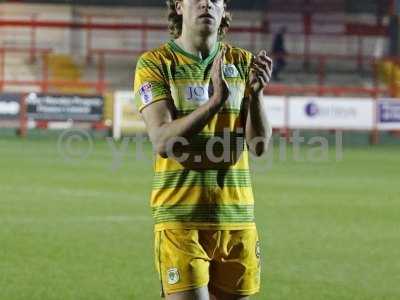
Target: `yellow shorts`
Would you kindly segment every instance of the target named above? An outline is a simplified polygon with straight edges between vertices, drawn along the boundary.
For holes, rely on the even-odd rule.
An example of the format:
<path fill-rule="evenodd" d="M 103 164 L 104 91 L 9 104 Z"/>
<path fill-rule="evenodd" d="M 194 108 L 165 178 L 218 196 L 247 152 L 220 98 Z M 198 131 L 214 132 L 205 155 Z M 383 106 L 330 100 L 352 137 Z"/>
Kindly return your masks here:
<path fill-rule="evenodd" d="M 257 293 L 260 287 L 260 244 L 256 228 L 241 230 L 205 230 L 171 229 L 155 232 L 155 261 L 157 270 L 159 274 L 163 292 L 169 294 L 186 291 L 209 285 L 228 293 L 242 295 L 251 295 Z"/>

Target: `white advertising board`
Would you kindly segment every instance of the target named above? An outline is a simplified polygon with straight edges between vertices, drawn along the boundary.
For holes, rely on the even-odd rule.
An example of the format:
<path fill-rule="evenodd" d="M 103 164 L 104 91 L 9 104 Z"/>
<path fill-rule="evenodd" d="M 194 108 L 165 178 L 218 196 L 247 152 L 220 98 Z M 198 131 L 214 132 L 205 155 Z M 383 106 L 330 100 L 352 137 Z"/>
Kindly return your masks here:
<path fill-rule="evenodd" d="M 348 98 L 326 97 L 290 97 L 289 102 L 289 128 L 296 129 L 332 129 L 355 130 L 369 130 L 373 129 L 374 119 L 374 100 L 369 98 Z"/>
<path fill-rule="evenodd" d="M 379 99 L 377 109 L 378 129 L 383 130 L 400 130 L 400 99 Z"/>
<path fill-rule="evenodd" d="M 134 93 L 130 91 L 116 91 L 114 94 L 114 105 L 113 128 L 113 137 L 116 139 L 120 139 L 122 135 L 145 131 L 145 124 L 135 106 L 133 102 Z"/>
<path fill-rule="evenodd" d="M 267 118 L 273 128 L 284 128 L 285 126 L 285 105 L 286 99 L 285 97 L 277 96 L 264 96 L 264 101 Z"/>

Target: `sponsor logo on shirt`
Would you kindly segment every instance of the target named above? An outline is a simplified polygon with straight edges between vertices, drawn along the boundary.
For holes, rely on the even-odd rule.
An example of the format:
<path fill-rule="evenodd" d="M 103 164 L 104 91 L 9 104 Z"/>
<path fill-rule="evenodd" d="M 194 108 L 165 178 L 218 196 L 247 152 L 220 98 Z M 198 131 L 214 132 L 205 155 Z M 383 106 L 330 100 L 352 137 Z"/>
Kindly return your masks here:
<path fill-rule="evenodd" d="M 140 97 L 141 95 L 141 99 L 143 103 L 143 104 L 147 104 L 151 102 L 153 98 L 151 89 L 152 87 L 151 83 L 146 82 L 140 87 L 139 91 Z"/>
<path fill-rule="evenodd" d="M 196 103 L 201 103 L 206 101 L 210 98 L 209 97 L 208 85 L 203 86 L 197 85 L 199 86 L 187 86 L 186 89 L 186 93 L 185 97 L 187 101 L 192 101 Z"/>

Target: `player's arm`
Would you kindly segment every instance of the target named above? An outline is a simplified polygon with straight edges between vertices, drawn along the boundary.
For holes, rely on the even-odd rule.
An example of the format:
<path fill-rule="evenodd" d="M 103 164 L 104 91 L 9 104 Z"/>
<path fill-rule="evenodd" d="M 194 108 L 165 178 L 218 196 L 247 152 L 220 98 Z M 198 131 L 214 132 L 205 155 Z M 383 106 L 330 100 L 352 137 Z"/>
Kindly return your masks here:
<path fill-rule="evenodd" d="M 170 154 L 172 144 L 177 138 L 182 137 L 187 138 L 200 132 L 204 127 L 215 115 L 222 107 L 229 96 L 229 90 L 226 82 L 223 78 L 222 66 L 225 50 L 222 50 L 215 59 L 211 70 L 214 93 L 208 102 L 200 106 L 194 111 L 188 115 L 177 119 L 173 119 L 174 113 L 171 102 L 167 99 L 164 101 L 158 101 L 146 107 L 142 110 L 142 115 L 146 125 L 150 139 L 156 152 L 165 158 Z"/>
<path fill-rule="evenodd" d="M 272 135 L 272 129 L 265 114 L 265 104 L 263 100 L 263 90 L 267 85 L 271 77 L 272 71 L 272 60 L 267 56 L 265 51 L 263 49 L 254 59 L 251 65 L 248 84 L 249 90 L 246 101 L 246 125 L 245 130 L 246 142 L 251 153 L 257 156 L 260 156 L 266 152 L 269 141 Z"/>

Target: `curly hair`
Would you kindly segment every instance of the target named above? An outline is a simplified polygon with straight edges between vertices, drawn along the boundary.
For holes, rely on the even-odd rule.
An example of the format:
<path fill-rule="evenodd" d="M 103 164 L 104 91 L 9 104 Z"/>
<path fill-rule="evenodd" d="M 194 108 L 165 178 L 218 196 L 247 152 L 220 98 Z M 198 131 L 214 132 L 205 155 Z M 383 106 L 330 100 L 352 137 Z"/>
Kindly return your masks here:
<path fill-rule="evenodd" d="M 173 38 L 177 38 L 181 35 L 182 31 L 182 16 L 177 14 L 175 4 L 177 0 L 167 0 L 166 2 L 168 10 L 168 22 L 169 22 L 168 26 L 170 34 Z M 218 36 L 221 40 L 225 35 L 229 28 L 232 17 L 230 13 L 226 12 L 224 17 L 222 18 L 220 26 L 218 30 Z M 225 4 L 229 3 L 231 0 L 224 0 Z M 184 0 L 179 0 L 182 1 Z"/>

